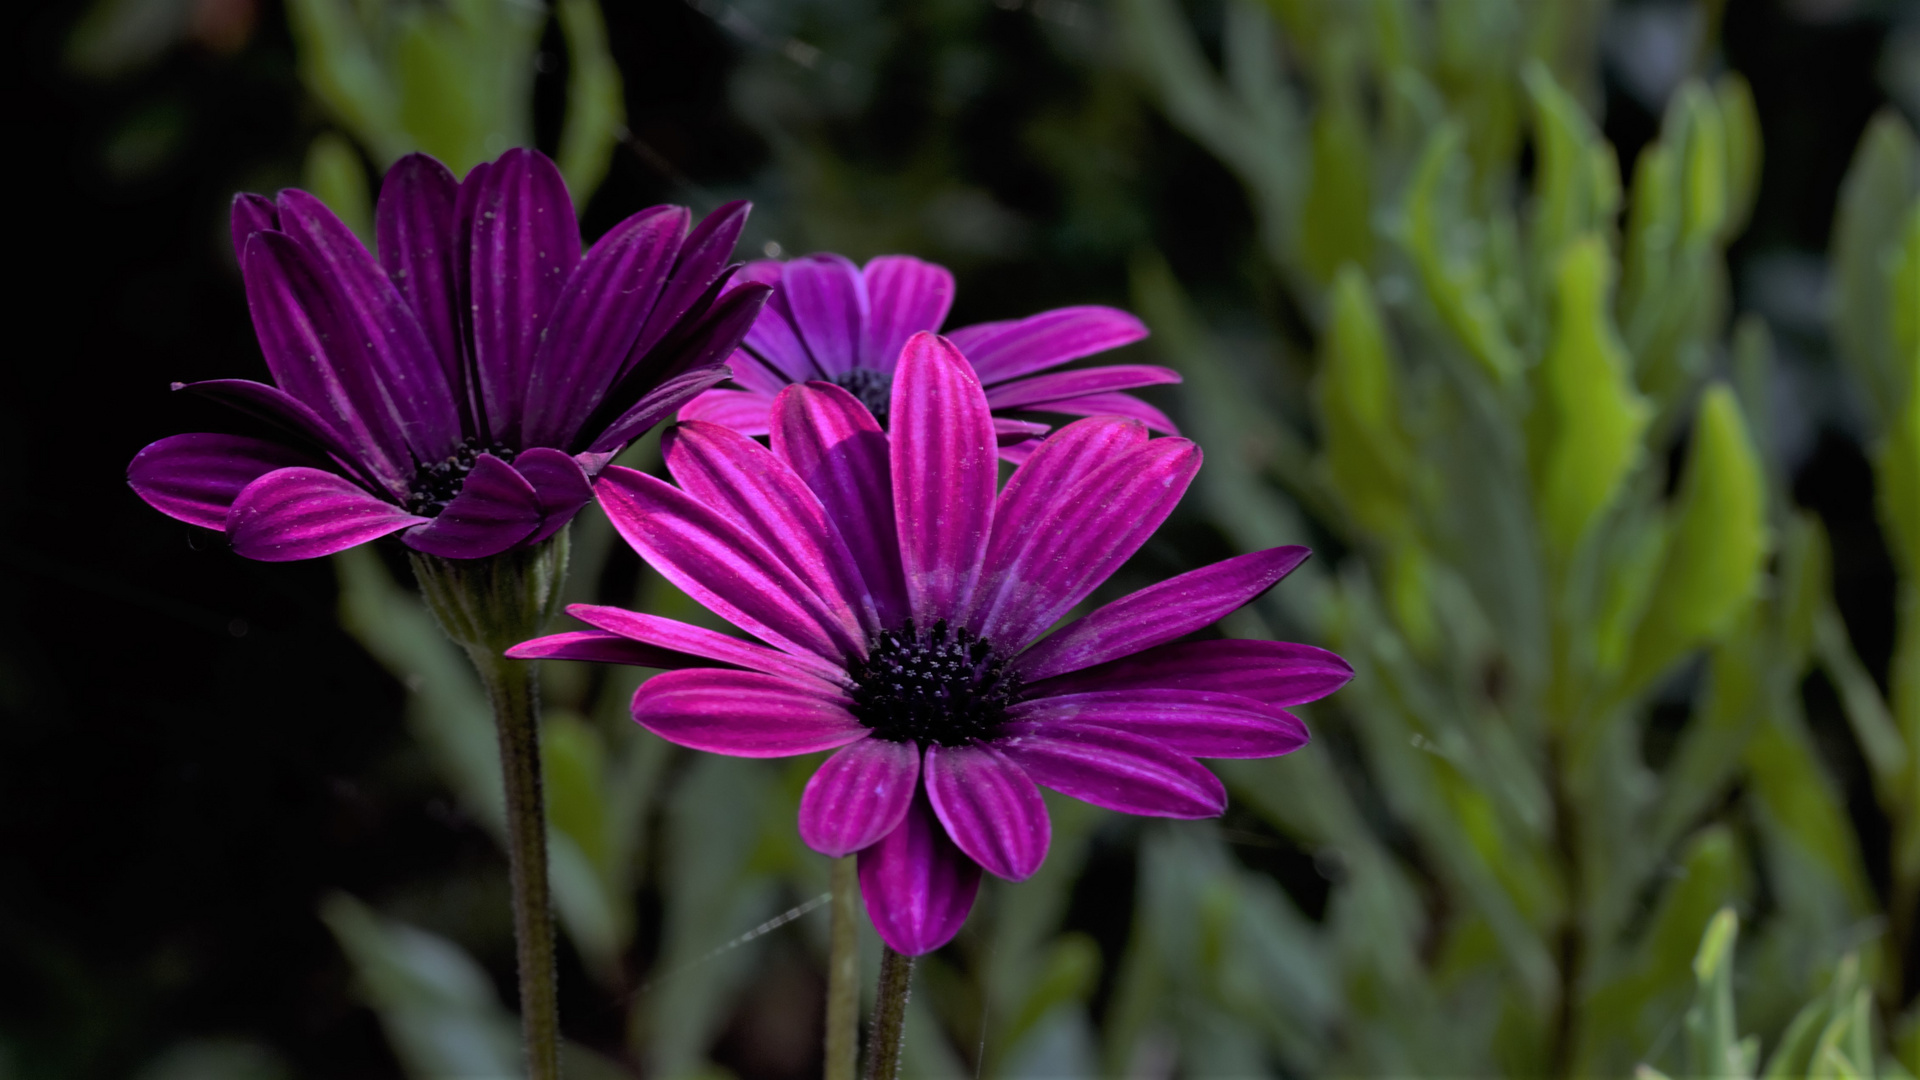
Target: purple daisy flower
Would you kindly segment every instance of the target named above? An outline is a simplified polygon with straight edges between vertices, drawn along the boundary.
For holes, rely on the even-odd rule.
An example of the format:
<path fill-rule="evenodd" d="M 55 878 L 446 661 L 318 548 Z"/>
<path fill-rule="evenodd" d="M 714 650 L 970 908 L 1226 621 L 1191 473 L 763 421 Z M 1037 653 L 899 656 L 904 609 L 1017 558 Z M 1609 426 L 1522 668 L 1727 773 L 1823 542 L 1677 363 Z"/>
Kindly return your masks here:
<path fill-rule="evenodd" d="M 426 154 L 403 157 L 386 175 L 377 206 L 378 259 L 318 199 L 300 190 L 282 191 L 276 200 L 243 193 L 233 203 L 232 233 L 256 332 L 275 385 L 228 378 L 175 386 L 219 400 L 272 426 L 276 439 L 199 432 L 163 439 L 142 449 L 129 468 L 129 483 L 146 502 L 177 519 L 225 532 L 240 555 L 272 562 L 321 556 L 395 532 L 418 552 L 454 559 L 483 558 L 548 539 L 591 499 L 591 480 L 622 448 L 728 373 L 723 361 L 737 346 L 770 291 L 762 283 L 729 286 L 727 262 L 749 209 L 743 202 L 724 206 L 691 229 L 686 208 L 659 206 L 628 217 L 583 253 L 572 204 L 557 168 L 539 152 L 516 149 L 474 168 L 463 182 Z"/>
<path fill-rule="evenodd" d="M 1309 555 L 1304 547 L 1282 547 L 1229 559 L 1119 598 L 1050 634 L 1045 632 L 1116 570 L 1168 516 L 1201 463 L 1199 449 L 1184 438 L 1150 439 L 1141 420 L 1105 416 L 1073 422 L 1042 442 L 998 493 L 994 419 L 974 368 L 951 343 L 922 332 L 906 343 L 891 389 L 889 434 L 849 391 L 817 381 L 783 389 L 771 410 L 771 449 L 723 425 L 684 421 L 665 437 L 665 461 L 679 487 L 632 470 L 608 469 L 595 490 L 621 534 L 673 584 L 759 641 L 748 641 L 650 615 L 586 604 L 569 609 L 593 628 L 531 640 L 509 651 L 513 657 L 610 661 L 672 669 L 643 683 L 632 703 L 635 720 L 670 741 L 696 749 L 744 757 L 777 757 L 837 749 L 807 784 L 798 816 L 802 838 L 831 857 L 857 853 L 861 889 L 879 935 L 898 953 L 920 955 L 951 940 L 973 904 L 982 869 L 1012 881 L 1034 874 L 1047 852 L 1051 830 L 1039 785 L 1120 812 L 1180 818 L 1218 815 L 1227 800 L 1222 783 L 1195 758 L 1280 756 L 1307 743 L 1308 731 L 1286 708 L 1331 694 L 1353 674 L 1336 654 L 1304 645 L 1250 640 L 1180 641 L 1264 592 Z"/>
<path fill-rule="evenodd" d="M 734 388 L 707 390 L 681 411 L 680 418 L 720 423 L 748 435 L 767 435 L 773 399 L 788 385 L 811 380 L 828 381 L 850 391 L 888 427 L 892 384 L 902 347 L 916 331 L 938 332 L 955 295 L 952 275 L 946 268 L 905 255 L 880 256 L 859 267 L 841 255 L 822 253 L 786 261 L 750 262 L 741 276 L 779 287 L 732 360 Z M 1148 329 L 1133 315 L 1105 306 L 1081 306 L 1051 310 L 1022 319 L 965 326 L 946 335 L 967 358 L 985 389 L 1004 457 L 1017 463 L 1033 450 L 1050 425 L 998 414 L 1031 412 L 1132 417 L 1161 433 L 1179 434 L 1164 413 L 1124 390 L 1182 380 L 1172 369 L 1150 365 L 1115 365 L 1050 373 L 1048 369 L 1145 338 Z"/>

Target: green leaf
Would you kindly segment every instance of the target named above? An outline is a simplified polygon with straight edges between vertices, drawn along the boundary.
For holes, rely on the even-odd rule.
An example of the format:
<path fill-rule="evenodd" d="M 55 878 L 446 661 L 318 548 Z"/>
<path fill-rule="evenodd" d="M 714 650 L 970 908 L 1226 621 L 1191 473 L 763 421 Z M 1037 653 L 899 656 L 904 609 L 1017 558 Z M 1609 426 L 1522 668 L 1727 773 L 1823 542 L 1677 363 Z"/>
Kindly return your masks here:
<path fill-rule="evenodd" d="M 1405 237 L 1427 297 L 1443 322 L 1469 354 L 1495 382 L 1506 382 L 1519 374 L 1521 357 L 1508 337 L 1492 297 L 1485 265 L 1459 249 L 1446 229 L 1472 220 L 1462 199 L 1464 133 L 1457 123 L 1449 121 L 1431 136 L 1409 187 L 1404 211 Z"/>
<path fill-rule="evenodd" d="M 1685 653 L 1722 633 L 1756 592 L 1767 547 L 1764 482 L 1757 455 L 1732 392 L 1722 383 L 1709 387 L 1700 406 L 1661 569 L 1650 602 L 1638 628 L 1624 682 L 1627 687 L 1643 686 Z"/>
<path fill-rule="evenodd" d="M 1729 218 L 1728 160 L 1725 131 L 1714 96 L 1704 85 L 1693 80 L 1682 86 L 1669 113 L 1678 112 L 1682 159 L 1681 176 L 1682 192 L 1680 236 L 1683 242 L 1723 238 Z"/>
<path fill-rule="evenodd" d="M 1748 221 L 1758 189 L 1762 162 L 1762 134 L 1750 86 L 1738 73 L 1729 71 L 1714 80 L 1713 91 L 1723 129 L 1726 166 L 1727 209 L 1726 232 L 1729 236 L 1738 234 Z"/>
<path fill-rule="evenodd" d="M 1691 1074 L 1696 1076 L 1731 1077 L 1747 1075 L 1749 1071 L 1739 1068 L 1739 1040 L 1735 1022 L 1731 972 L 1733 947 L 1738 935 L 1739 919 L 1732 909 L 1722 907 L 1708 923 L 1693 962 L 1693 969 L 1698 986 L 1695 1000 L 1686 1017 Z"/>
<path fill-rule="evenodd" d="M 1323 445 L 1323 459 L 1334 493 L 1358 527 L 1375 538 L 1391 542 L 1402 540 L 1413 528 L 1407 499 L 1413 453 L 1400 418 L 1396 368 L 1378 307 L 1366 277 L 1358 266 L 1343 267 L 1334 283 L 1328 327 L 1321 341 L 1319 369 L 1314 387 Z"/>
<path fill-rule="evenodd" d="M 614 148 L 625 129 L 623 84 L 608 47 L 605 23 L 597 0 L 558 0 L 555 11 L 567 44 L 569 69 L 567 111 L 561 134 L 557 160 L 578 212 L 584 213 L 591 196 L 604 178 Z"/>
<path fill-rule="evenodd" d="M 289 1080 L 294 1074 L 279 1053 L 267 1044 L 236 1038 L 198 1038 L 175 1044 L 141 1069 L 132 1080 Z"/>
<path fill-rule="evenodd" d="M 1920 199 L 1916 199 L 1905 217 L 1898 254 L 1891 273 L 1890 342 L 1893 353 L 1890 377 L 1885 381 L 1904 391 L 1904 399 L 1893 403 L 1876 451 L 1876 491 L 1879 511 L 1897 569 L 1909 580 L 1920 578 Z"/>
<path fill-rule="evenodd" d="M 322 200 L 360 239 L 371 251 L 374 247 L 373 210 L 364 161 L 350 142 L 336 132 L 328 131 L 316 136 L 309 147 L 304 166 L 304 180 L 307 190 Z"/>
<path fill-rule="evenodd" d="M 1534 61 L 1525 70 L 1524 81 L 1533 104 L 1537 162 L 1529 237 L 1535 267 L 1543 277 L 1560 268 L 1562 248 L 1589 232 L 1610 228 L 1618 209 L 1621 192 L 1618 164 L 1612 149 L 1576 100 L 1556 83 L 1546 66 Z"/>
<path fill-rule="evenodd" d="M 1298 228 L 1302 262 L 1316 281 L 1327 284 L 1349 262 L 1366 268 L 1371 262 L 1372 240 L 1371 165 L 1365 123 L 1357 85 L 1357 47 L 1349 35 L 1341 34 L 1320 54 L 1323 65 L 1320 102 L 1311 129 L 1311 165 Z"/>
<path fill-rule="evenodd" d="M 1556 267 L 1556 315 L 1551 342 L 1538 374 L 1540 392 L 1532 425 L 1536 436 L 1536 498 L 1543 531 L 1551 548 L 1564 560 L 1616 498 L 1626 478 L 1641 458 L 1641 439 L 1653 411 L 1633 386 L 1630 360 L 1609 315 L 1613 265 L 1603 239 L 1591 233 L 1567 246 Z"/>
<path fill-rule="evenodd" d="M 1834 225 L 1831 258 L 1835 273 L 1831 319 L 1833 335 L 1841 355 L 1863 386 L 1878 429 L 1893 428 L 1898 410 L 1908 402 L 1907 384 L 1916 380 L 1911 337 L 1903 351 L 1893 339 L 1901 318 L 1912 319 L 1913 298 L 1920 287 L 1910 270 L 1901 286 L 1906 298 L 1896 296 L 1894 266 L 1909 259 L 1901 257 L 1900 248 L 1912 245 L 1911 227 L 1899 227 L 1920 188 L 1920 140 L 1896 110 L 1887 106 L 1869 123 L 1843 183 Z"/>

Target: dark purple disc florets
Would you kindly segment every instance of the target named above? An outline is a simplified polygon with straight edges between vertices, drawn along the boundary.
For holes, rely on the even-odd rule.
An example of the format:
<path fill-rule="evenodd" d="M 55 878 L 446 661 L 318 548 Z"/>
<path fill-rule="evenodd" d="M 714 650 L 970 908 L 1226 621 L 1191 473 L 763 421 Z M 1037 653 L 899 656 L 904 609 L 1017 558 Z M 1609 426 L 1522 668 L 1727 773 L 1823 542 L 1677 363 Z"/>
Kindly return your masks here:
<path fill-rule="evenodd" d="M 872 414 L 883 430 L 888 427 L 892 382 L 892 376 L 873 369 L 856 368 L 832 377 L 832 381 L 855 396 Z"/>
<path fill-rule="evenodd" d="M 902 629 L 881 632 L 871 644 L 867 659 L 852 664 L 854 715 L 881 739 L 958 747 L 977 739 L 990 739 L 996 733 L 1020 688 L 1021 680 L 989 642 L 964 627 L 952 632 L 944 618 L 935 622 L 930 632 L 917 630 L 910 618 Z"/>
<path fill-rule="evenodd" d="M 426 517 L 437 517 L 462 490 L 465 480 L 481 453 L 490 453 L 509 464 L 515 456 L 515 449 L 496 443 L 484 445 L 475 437 L 467 437 L 454 454 L 438 462 L 420 465 L 410 486 L 406 506 L 409 512 Z"/>

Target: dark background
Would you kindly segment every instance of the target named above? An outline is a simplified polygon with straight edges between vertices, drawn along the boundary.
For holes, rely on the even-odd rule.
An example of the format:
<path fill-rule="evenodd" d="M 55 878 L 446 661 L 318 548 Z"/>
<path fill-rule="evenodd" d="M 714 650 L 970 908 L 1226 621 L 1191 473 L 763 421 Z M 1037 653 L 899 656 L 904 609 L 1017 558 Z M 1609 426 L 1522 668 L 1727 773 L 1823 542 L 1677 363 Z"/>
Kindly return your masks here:
<path fill-rule="evenodd" d="M 0 392 L 0 605 L 0 1076 L 123 1077 L 182 1036 L 242 1034 L 271 1043 L 305 1076 L 397 1076 L 373 1015 L 351 996 L 347 964 L 313 912 L 333 888 L 376 899 L 433 874 L 504 876 L 486 834 L 457 815 L 400 726 L 401 690 L 335 625 L 333 569 L 325 562 L 265 565 L 234 557 L 217 537 L 152 512 L 124 484 L 125 463 L 148 441 L 217 423 L 207 408 L 168 394 L 170 381 L 263 374 L 225 232 L 231 194 L 294 183 L 308 142 L 326 123 L 299 84 L 283 12 L 264 2 L 239 37 L 179 45 L 143 71 L 110 80 L 79 78 L 61 60 L 82 4 L 46 3 L 14 9 L 5 66 L 24 82 L 13 109 L 10 328 L 5 389 Z M 1866 119 L 1885 100 L 1874 75 L 1892 7 L 1748 0 L 1728 5 L 1724 59 L 1752 82 L 1766 140 L 1766 170 L 1752 227 L 1731 254 L 1740 307 L 1809 303 L 1790 271 L 1824 250 L 1838 185 Z M 769 148 L 728 110 L 727 79 L 746 47 L 689 4 L 655 0 L 606 5 L 633 129 L 648 151 L 621 150 L 586 219 L 589 237 L 641 205 L 687 199 L 686 186 L 737 189 L 769 165 Z M 984 33 L 1001 58 L 990 90 L 942 126 L 960 172 L 1045 229 L 1065 212 L 1058 179 L 1009 136 L 1040 110 L 1084 93 L 1084 77 L 1044 45 L 1025 12 L 994 11 Z M 1870 670 L 1885 672 L 1892 628 L 1892 576 L 1872 515 L 1870 476 L 1840 396 L 1818 394 L 1778 448 L 1794 468 L 1796 499 L 1823 516 L 1833 536 L 1839 601 Z M 1236 182 L 1146 109 L 1139 174 L 1126 180 L 1148 215 L 1142 227 L 1197 292 L 1238 290 L 1253 226 Z M 1076 302 L 1126 303 L 1125 258 L 1043 242 L 1018 258 L 963 267 L 957 324 Z M 912 154 L 935 93 L 914 60 L 915 13 L 901 4 L 877 110 L 831 133 L 846 155 L 881 164 Z M 1816 680 L 1808 700 L 1884 887 L 1886 834 L 1829 691 Z M 1794 377 L 1815 388 L 1834 386 L 1822 332 L 1772 311 Z M 1627 166 L 1658 120 L 1612 73 L 1604 124 Z M 539 83 L 537 132 L 550 148 L 558 125 L 559 74 Z M 511 954 L 481 956 L 507 992 Z"/>

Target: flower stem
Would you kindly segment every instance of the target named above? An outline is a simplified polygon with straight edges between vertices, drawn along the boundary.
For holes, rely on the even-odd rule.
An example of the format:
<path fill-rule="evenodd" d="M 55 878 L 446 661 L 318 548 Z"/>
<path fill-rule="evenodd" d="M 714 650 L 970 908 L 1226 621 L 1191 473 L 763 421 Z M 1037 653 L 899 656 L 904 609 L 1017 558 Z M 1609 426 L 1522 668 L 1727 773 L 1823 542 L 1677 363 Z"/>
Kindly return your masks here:
<path fill-rule="evenodd" d="M 832 860 L 831 883 L 832 891 L 828 990 L 825 1047 L 824 1080 L 855 1080 L 858 1047 L 859 991 L 859 958 L 858 935 L 859 904 L 856 857 L 847 856 Z"/>
<path fill-rule="evenodd" d="M 423 597 L 449 637 L 464 648 L 486 688 L 495 718 L 505 794 L 506 838 L 514 913 L 520 1008 L 530 1080 L 556 1080 L 560 1077 L 555 925 L 548 879 L 548 861 L 539 736 L 539 691 L 535 665 L 503 656 L 504 649 L 538 634 L 556 607 L 567 564 L 567 539 L 564 531 L 540 546 L 476 560 L 447 560 L 415 553 L 412 560 Z"/>
<path fill-rule="evenodd" d="M 874 1014 L 869 1037 L 868 1058 L 865 1080 L 896 1080 L 899 1074 L 904 1040 L 904 1031 L 914 959 L 883 945 Z"/>

